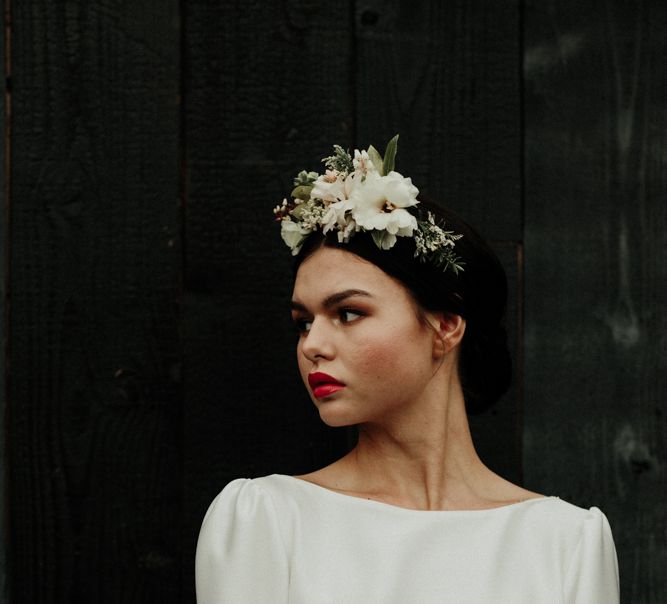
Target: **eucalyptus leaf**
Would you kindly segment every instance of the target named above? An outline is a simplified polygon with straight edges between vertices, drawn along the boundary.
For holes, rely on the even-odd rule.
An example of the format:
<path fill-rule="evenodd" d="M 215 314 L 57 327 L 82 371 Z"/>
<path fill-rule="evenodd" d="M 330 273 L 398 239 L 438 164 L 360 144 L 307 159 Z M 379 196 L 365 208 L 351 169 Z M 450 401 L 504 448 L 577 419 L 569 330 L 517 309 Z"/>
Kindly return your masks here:
<path fill-rule="evenodd" d="M 398 134 L 391 139 L 387 145 L 384 156 L 383 167 L 383 174 L 385 175 L 394 170 L 395 166 L 395 159 L 397 151 L 397 143 L 399 136 Z"/>
<path fill-rule="evenodd" d="M 312 185 L 299 185 L 292 190 L 291 195 L 294 199 L 300 199 L 307 202 L 310 198 L 311 191 L 313 187 Z"/>
<path fill-rule="evenodd" d="M 297 219 L 297 221 L 301 220 L 305 204 L 298 204 L 290 213 L 290 215 L 296 219 Z"/>
<path fill-rule="evenodd" d="M 375 168 L 380 175 L 384 175 L 383 172 L 383 160 L 380 154 L 374 146 L 370 145 L 367 150 L 368 155 Z"/>

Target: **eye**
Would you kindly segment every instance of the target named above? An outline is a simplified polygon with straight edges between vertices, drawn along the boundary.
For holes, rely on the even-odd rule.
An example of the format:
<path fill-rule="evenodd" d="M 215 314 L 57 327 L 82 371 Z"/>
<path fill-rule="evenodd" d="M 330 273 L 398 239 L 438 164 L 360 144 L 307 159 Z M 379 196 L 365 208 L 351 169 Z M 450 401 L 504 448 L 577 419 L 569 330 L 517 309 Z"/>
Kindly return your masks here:
<path fill-rule="evenodd" d="M 350 323 L 355 321 L 364 316 L 364 313 L 358 310 L 353 309 L 349 308 L 343 308 L 338 310 L 338 314 L 339 318 L 342 323 Z"/>
<path fill-rule="evenodd" d="M 312 325 L 312 320 L 303 318 L 297 317 L 293 319 L 293 324 L 296 331 L 300 334 L 307 333 L 310 329 Z"/>

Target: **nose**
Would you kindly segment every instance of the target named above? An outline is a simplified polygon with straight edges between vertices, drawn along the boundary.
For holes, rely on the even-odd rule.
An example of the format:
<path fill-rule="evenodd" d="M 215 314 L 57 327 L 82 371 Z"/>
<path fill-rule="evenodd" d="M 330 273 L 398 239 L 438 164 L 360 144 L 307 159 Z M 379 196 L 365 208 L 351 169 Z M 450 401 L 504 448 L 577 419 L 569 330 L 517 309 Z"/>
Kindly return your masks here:
<path fill-rule="evenodd" d="M 325 319 L 316 317 L 312 322 L 309 330 L 303 337 L 301 341 L 301 352 L 307 359 L 314 363 L 322 359 L 331 359 L 334 355 L 334 347 L 330 331 L 328 330 Z"/>

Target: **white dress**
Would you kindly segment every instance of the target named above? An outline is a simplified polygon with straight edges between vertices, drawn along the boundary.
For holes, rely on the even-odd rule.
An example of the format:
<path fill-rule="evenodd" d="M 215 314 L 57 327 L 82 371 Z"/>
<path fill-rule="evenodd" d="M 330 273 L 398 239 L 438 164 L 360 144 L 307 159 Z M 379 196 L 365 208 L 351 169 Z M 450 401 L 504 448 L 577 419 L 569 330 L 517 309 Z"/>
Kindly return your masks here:
<path fill-rule="evenodd" d="M 488 510 L 462 511 L 419 511 L 341 494 L 287 475 L 273 475 L 255 479 L 237 479 L 228 484 L 212 503 L 201 527 L 196 556 L 197 604 L 485 604 L 616 604 L 619 600 L 617 559 L 610 528 L 605 515 L 596 507 L 586 510 L 553 497 L 539 498 Z"/>

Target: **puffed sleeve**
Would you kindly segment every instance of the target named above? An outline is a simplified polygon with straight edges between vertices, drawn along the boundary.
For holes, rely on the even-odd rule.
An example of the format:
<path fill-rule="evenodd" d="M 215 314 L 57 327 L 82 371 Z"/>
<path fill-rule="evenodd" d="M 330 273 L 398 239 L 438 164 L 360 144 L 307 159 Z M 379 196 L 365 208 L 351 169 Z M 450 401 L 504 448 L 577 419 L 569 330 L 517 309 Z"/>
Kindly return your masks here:
<path fill-rule="evenodd" d="M 227 485 L 211 504 L 204 518 L 198 540 L 195 563 L 197 604 L 280 604 L 288 600 L 288 565 L 285 549 L 279 529 L 277 514 L 269 494 L 249 479 L 237 479 Z"/>
<path fill-rule="evenodd" d="M 592 507 L 588 512 L 583 524 L 578 544 L 572 557 L 569 562 L 564 585 L 564 601 L 568 604 L 617 604 L 619 600 L 619 583 L 617 557 L 610 527 L 606 517 L 598 508 Z"/>

